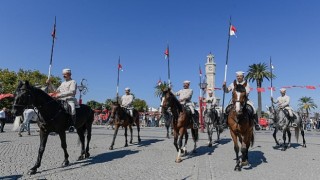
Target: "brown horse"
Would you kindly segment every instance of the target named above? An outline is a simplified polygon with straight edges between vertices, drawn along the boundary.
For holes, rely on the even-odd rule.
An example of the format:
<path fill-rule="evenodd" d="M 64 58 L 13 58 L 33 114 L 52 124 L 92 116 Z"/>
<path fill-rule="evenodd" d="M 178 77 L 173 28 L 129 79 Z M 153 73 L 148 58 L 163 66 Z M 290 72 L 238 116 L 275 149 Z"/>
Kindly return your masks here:
<path fill-rule="evenodd" d="M 131 136 L 130 140 L 130 144 L 132 144 L 133 137 L 133 133 L 132 126 L 135 124 L 137 126 L 138 134 L 138 142 L 141 142 L 140 135 L 140 129 L 139 114 L 137 110 L 133 110 L 133 117 L 130 116 L 130 115 L 125 108 L 121 107 L 119 103 L 117 102 L 113 102 L 111 108 L 111 112 L 110 117 L 112 120 L 113 125 L 114 123 L 115 129 L 113 139 L 110 147 L 108 148 L 111 150 L 113 150 L 114 143 L 118 132 L 119 127 L 121 126 L 125 128 L 125 146 L 123 147 L 127 147 L 128 146 L 127 139 L 127 127 L 129 126 Z"/>
<path fill-rule="evenodd" d="M 234 144 L 234 150 L 236 154 L 236 165 L 234 170 L 241 171 L 241 167 L 244 166 L 249 165 L 248 158 L 248 151 L 249 147 L 253 145 L 254 141 L 254 136 L 253 129 L 254 123 L 246 109 L 247 104 L 246 103 L 248 99 L 245 88 L 246 84 L 242 85 L 238 85 L 234 82 L 234 89 L 232 93 L 232 105 L 231 110 L 228 116 L 228 124 L 230 131 Z M 239 150 L 238 139 L 241 144 L 242 161 L 240 166 L 239 154 Z"/>
<path fill-rule="evenodd" d="M 167 89 L 162 90 L 163 94 L 161 106 L 162 106 L 162 113 L 166 112 L 169 107 L 171 108 L 172 116 L 173 116 L 172 123 L 173 128 L 174 132 L 174 144 L 178 153 L 177 157 L 175 161 L 176 162 L 178 163 L 182 161 L 181 158 L 181 154 L 182 152 L 185 156 L 187 152 L 186 148 L 188 137 L 187 129 L 191 129 L 191 131 L 194 143 L 194 147 L 193 151 L 195 154 L 196 150 L 196 143 L 198 139 L 198 129 L 193 127 L 193 124 L 191 118 L 192 115 L 190 111 L 185 106 L 181 105 L 177 98 L 174 95 L 171 91 L 170 88 L 165 88 Z M 185 136 L 185 142 L 183 148 L 182 145 L 183 136 Z"/>

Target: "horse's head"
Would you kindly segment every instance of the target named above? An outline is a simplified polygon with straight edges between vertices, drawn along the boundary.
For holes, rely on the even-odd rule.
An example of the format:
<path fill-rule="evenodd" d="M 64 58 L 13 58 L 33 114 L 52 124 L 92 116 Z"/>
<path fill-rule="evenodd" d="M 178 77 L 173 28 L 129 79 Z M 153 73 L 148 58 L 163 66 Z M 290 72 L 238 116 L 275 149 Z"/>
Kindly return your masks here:
<path fill-rule="evenodd" d="M 21 81 L 20 81 L 15 91 L 15 96 L 14 100 L 13 107 L 12 111 L 14 115 L 18 116 L 22 115 L 23 112 L 26 106 L 32 106 L 34 101 L 34 96 L 32 92 L 33 91 L 33 87 L 30 85 L 28 81 L 23 82 Z"/>
<path fill-rule="evenodd" d="M 161 108 L 161 113 L 163 113 L 167 111 L 170 106 L 171 103 L 173 98 L 174 98 L 174 96 L 171 92 L 171 89 L 169 88 L 164 88 L 162 91 L 161 106 L 160 104 Z"/>
<path fill-rule="evenodd" d="M 111 110 L 110 117 L 112 119 L 114 119 L 117 113 L 121 108 L 120 104 L 116 101 L 117 102 L 112 102 L 111 106 Z"/>
<path fill-rule="evenodd" d="M 245 87 L 246 87 L 247 83 L 245 83 L 242 85 L 241 85 L 234 83 L 234 89 L 232 93 L 232 102 L 234 107 L 237 114 L 241 114 L 243 109 L 246 105 L 248 99 Z"/>

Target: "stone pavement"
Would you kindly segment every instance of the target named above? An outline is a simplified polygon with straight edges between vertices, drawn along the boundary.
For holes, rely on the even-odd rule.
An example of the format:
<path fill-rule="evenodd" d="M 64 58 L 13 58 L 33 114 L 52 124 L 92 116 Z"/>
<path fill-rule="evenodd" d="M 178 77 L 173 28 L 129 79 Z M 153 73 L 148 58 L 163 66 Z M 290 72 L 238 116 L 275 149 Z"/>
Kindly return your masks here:
<path fill-rule="evenodd" d="M 201 132 L 196 155 L 189 153 L 180 164 L 175 163 L 176 151 L 173 145 L 173 138 L 169 139 L 165 138 L 165 129 L 157 127 L 146 127 L 141 129 L 141 134 L 142 142 L 138 145 L 136 128 L 134 128 L 134 144 L 130 144 L 129 147 L 124 147 L 124 131 L 120 129 L 115 143 L 114 150 L 109 150 L 113 133 L 114 131 L 103 126 L 94 125 L 90 152 L 91 156 L 88 160 L 76 161 L 80 153 L 80 148 L 77 143 L 77 133 L 67 133 L 67 138 L 70 166 L 62 168 L 60 166 L 63 160 L 63 152 L 60 146 L 60 141 L 59 136 L 49 136 L 48 142 L 43 157 L 41 166 L 38 170 L 37 174 L 31 176 L 27 174 L 28 170 L 34 165 L 37 154 L 39 143 L 39 139 L 36 124 L 32 124 L 31 137 L 24 133 L 22 137 L 18 137 L 17 132 L 11 132 L 12 124 L 5 125 L 5 133 L 0 133 L 0 179 L 120 179 L 193 179 L 228 179 L 226 180 L 241 179 L 280 179 L 319 179 L 320 175 L 320 158 L 319 154 L 320 148 L 320 132 L 306 132 L 307 148 L 303 148 L 292 139 L 292 147 L 283 152 L 276 148 L 271 131 L 260 131 L 255 133 L 255 143 L 249 152 L 249 160 L 251 165 L 243 168 L 241 172 L 234 171 L 235 161 L 235 154 L 233 148 L 233 144 L 228 130 L 224 131 L 221 137 L 221 144 L 215 144 L 210 148 L 206 146 L 207 140 L 207 135 Z M 193 142 L 190 138 L 187 148 L 190 152 L 193 146 Z M 278 140 L 283 136 L 278 132 Z"/>

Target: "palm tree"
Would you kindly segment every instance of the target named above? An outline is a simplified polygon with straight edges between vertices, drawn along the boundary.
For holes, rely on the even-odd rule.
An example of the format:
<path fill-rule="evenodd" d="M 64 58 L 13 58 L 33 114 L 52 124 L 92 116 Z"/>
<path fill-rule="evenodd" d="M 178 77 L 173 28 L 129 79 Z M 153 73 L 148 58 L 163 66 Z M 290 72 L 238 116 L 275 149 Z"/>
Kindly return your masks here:
<path fill-rule="evenodd" d="M 158 97 L 162 97 L 163 90 L 167 88 L 169 88 L 169 84 L 164 81 L 163 83 L 161 82 L 156 86 L 155 87 L 155 96 Z"/>
<path fill-rule="evenodd" d="M 309 97 L 303 96 L 305 97 L 301 97 L 298 101 L 299 101 L 298 107 L 299 105 L 299 109 L 307 111 L 306 112 L 306 116 L 309 117 L 309 113 L 311 109 L 313 109 L 317 108 L 317 106 L 314 102 L 314 100 L 310 97 Z"/>
<path fill-rule="evenodd" d="M 262 83 L 264 79 L 270 80 L 270 78 L 274 78 L 275 76 L 268 71 L 268 65 L 267 67 L 266 63 L 260 63 L 258 64 L 253 64 L 249 66 L 248 74 L 246 75 L 245 79 L 250 81 L 252 82 L 256 81 L 257 87 L 257 88 L 261 88 L 262 87 Z M 261 116 L 262 104 L 261 91 L 258 91 L 258 107 L 257 111 L 258 117 L 259 119 Z M 271 77 L 272 76 L 274 77 Z"/>

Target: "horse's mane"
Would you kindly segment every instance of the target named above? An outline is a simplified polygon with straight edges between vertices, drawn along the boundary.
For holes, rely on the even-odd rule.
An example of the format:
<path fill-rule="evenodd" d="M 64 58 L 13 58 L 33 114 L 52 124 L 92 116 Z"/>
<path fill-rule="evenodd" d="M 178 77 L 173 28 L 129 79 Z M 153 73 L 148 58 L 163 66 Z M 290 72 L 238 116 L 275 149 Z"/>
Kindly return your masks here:
<path fill-rule="evenodd" d="M 31 85 L 30 86 L 30 90 L 31 90 L 36 94 L 38 94 L 42 96 L 46 97 L 46 99 L 54 100 L 53 99 L 49 94 L 48 94 L 44 91 L 38 88 Z"/>
<path fill-rule="evenodd" d="M 179 101 L 174 94 L 170 91 L 167 92 L 170 94 L 170 95 L 172 99 L 173 105 L 173 106 L 177 108 L 179 112 L 182 112 L 183 110 L 183 108 Z"/>
<path fill-rule="evenodd" d="M 243 85 L 241 84 L 237 84 L 235 80 L 234 83 L 235 91 L 240 92 L 241 93 L 246 92 L 246 88 L 245 88 L 247 84 L 246 81 Z"/>

